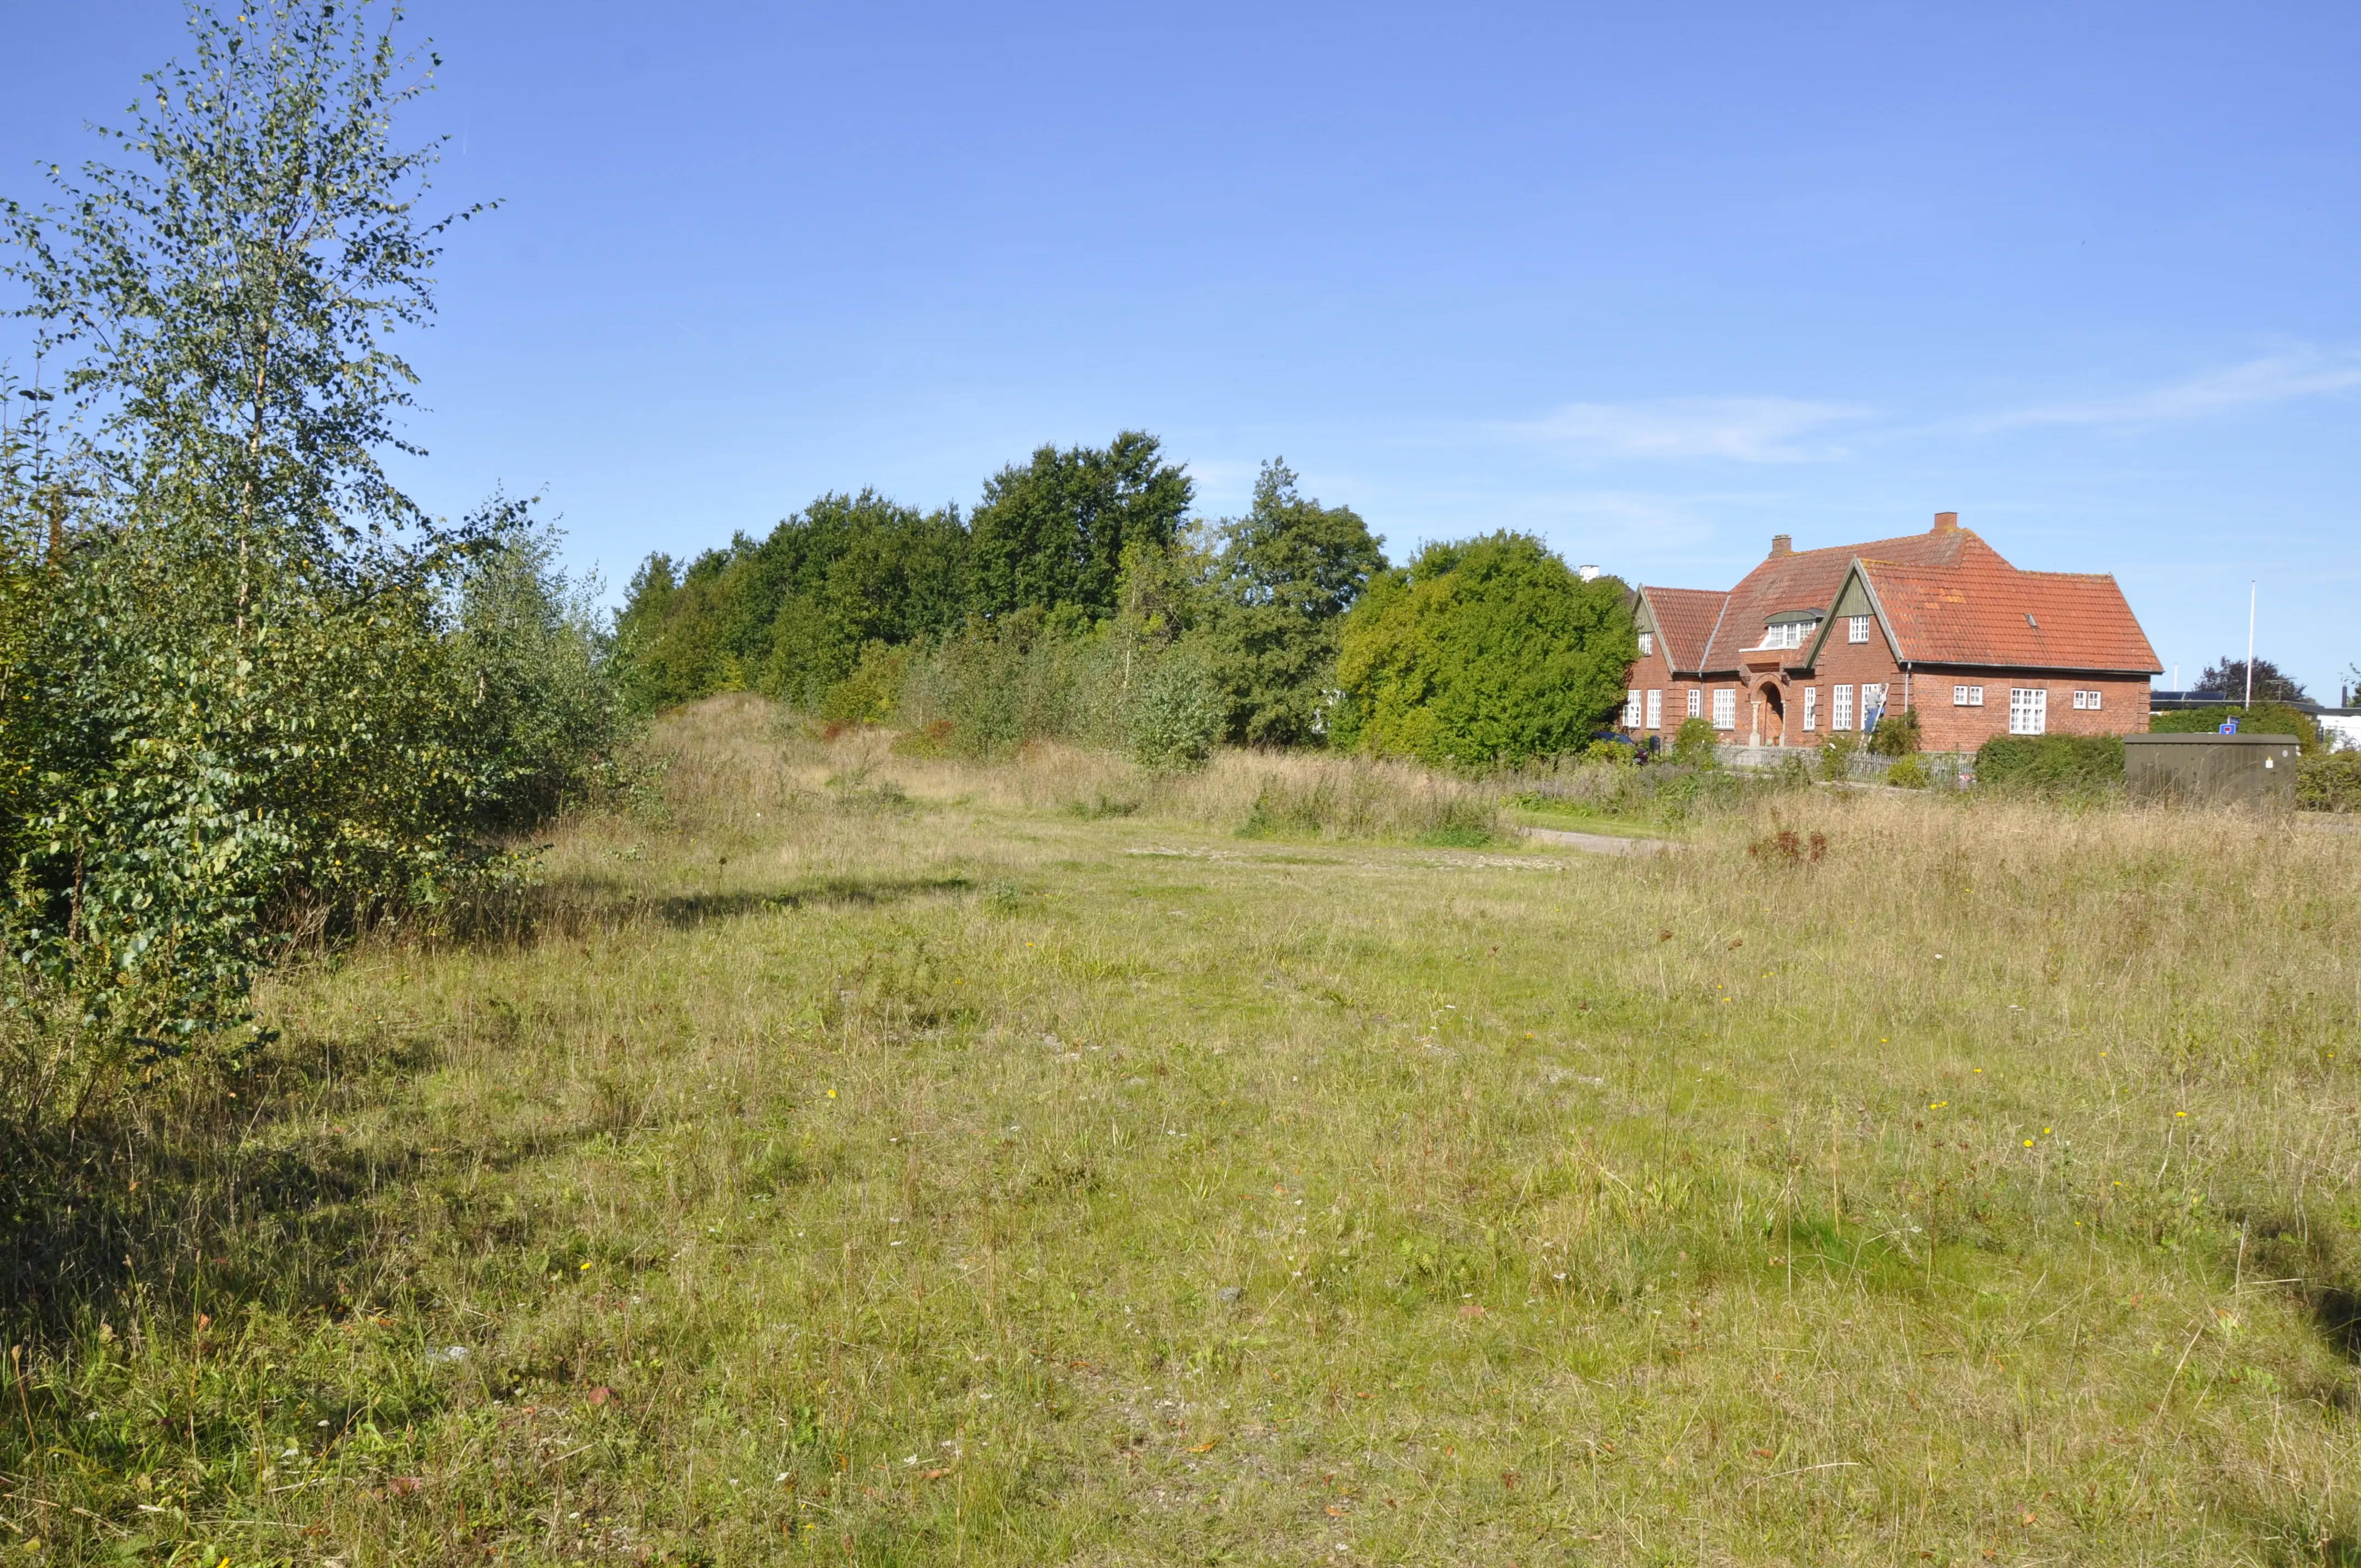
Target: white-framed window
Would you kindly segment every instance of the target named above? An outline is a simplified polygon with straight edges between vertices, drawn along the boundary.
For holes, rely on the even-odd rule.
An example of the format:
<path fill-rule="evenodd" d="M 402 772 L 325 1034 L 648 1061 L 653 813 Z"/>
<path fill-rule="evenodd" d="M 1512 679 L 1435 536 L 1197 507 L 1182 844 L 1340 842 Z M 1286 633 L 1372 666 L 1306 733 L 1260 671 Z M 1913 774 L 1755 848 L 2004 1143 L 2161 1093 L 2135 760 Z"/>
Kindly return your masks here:
<path fill-rule="evenodd" d="M 1767 625 L 1763 641 L 1758 646 L 1762 649 L 1796 649 L 1804 646 L 1817 623 L 1795 621 Z"/>
<path fill-rule="evenodd" d="M 1690 688 L 1686 693 L 1686 716 L 1692 718 L 1701 717 L 1702 713 L 1702 690 L 1697 688 Z"/>
<path fill-rule="evenodd" d="M 1851 730 L 1853 716 L 1853 687 L 1847 683 L 1832 686 L 1830 729 L 1839 731 Z"/>
<path fill-rule="evenodd" d="M 1886 700 L 1887 688 L 1884 684 L 1864 683 L 1860 686 L 1860 713 L 1861 728 L 1868 730 L 1883 717 Z"/>
<path fill-rule="evenodd" d="M 2081 710 L 2084 709 L 2096 710 L 2102 708 L 2102 691 L 2094 689 L 2078 689 L 2073 692 L 2072 703 L 2075 709 Z"/>
<path fill-rule="evenodd" d="M 1805 687 L 1803 693 L 1803 729 L 1806 731 L 1816 730 L 1817 727 L 1817 687 Z"/>
<path fill-rule="evenodd" d="M 1623 727 L 1627 729 L 1636 729 L 1640 727 L 1642 711 L 1642 692 L 1638 688 L 1630 688 L 1627 692 L 1627 702 L 1623 716 Z"/>
<path fill-rule="evenodd" d="M 1848 641 L 1851 643 L 1865 643 L 1869 641 L 1872 617 L 1868 615 L 1855 615 L 1849 618 Z"/>
<path fill-rule="evenodd" d="M 1984 688 L 1980 685 L 1954 685 L 1952 703 L 1958 707 L 1982 707 L 1984 701 Z"/>
<path fill-rule="evenodd" d="M 1663 690 L 1651 688 L 1646 694 L 1646 729 L 1653 731 L 1663 728 Z"/>
<path fill-rule="evenodd" d="M 1638 636 L 1638 652 L 1644 656 L 1653 655 L 1653 633 L 1642 631 Z"/>
<path fill-rule="evenodd" d="M 2010 712 L 2009 733 L 2015 735 L 2039 735 L 2046 732 L 2047 688 L 2012 688 L 2010 694 Z"/>
<path fill-rule="evenodd" d="M 1736 691 L 1731 688 L 1720 688 L 1714 691 L 1712 724 L 1716 730 L 1731 730 L 1735 729 L 1736 708 Z"/>

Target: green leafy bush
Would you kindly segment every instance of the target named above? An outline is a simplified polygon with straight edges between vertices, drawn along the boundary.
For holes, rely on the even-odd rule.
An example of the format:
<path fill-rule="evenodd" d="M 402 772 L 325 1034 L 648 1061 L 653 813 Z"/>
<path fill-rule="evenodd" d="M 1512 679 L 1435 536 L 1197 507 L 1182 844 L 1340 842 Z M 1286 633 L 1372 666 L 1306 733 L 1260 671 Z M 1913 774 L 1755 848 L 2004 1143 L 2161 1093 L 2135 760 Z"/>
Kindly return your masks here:
<path fill-rule="evenodd" d="M 2121 787 L 2125 770 L 2125 745 L 2119 736 L 1999 736 L 1982 744 L 1976 756 L 1975 775 L 1979 788 L 1995 791 L 2064 795 L 2103 794 Z"/>
<path fill-rule="evenodd" d="M 1144 766 L 1163 770 L 1191 768 L 1203 763 L 1222 733 L 1225 718 L 1224 699 L 1200 658 L 1186 651 L 1163 657 L 1135 678 L 1126 707 L 1130 754 Z"/>
<path fill-rule="evenodd" d="M 1345 696 L 1336 724 L 1338 741 L 1376 752 L 1412 755 L 1431 764 L 1513 762 L 1577 749 L 1620 707 L 1636 642 L 1624 585 L 1610 576 L 1586 583 L 1536 540 L 1505 532 L 1465 543 L 1430 545 L 1410 568 L 1379 575 L 1344 620 L 1337 681 Z"/>
<path fill-rule="evenodd" d="M 1910 755 L 1920 750 L 1922 732 L 1918 711 L 1914 707 L 1888 714 L 1880 719 L 1866 740 L 1866 749 L 1874 755 L 1897 758 Z"/>
<path fill-rule="evenodd" d="M 2235 705 L 2156 713 L 2150 716 L 2149 730 L 2159 733 L 2216 733 L 2226 720 L 2236 718 L 2241 734 L 2291 734 L 2297 737 L 2305 756 L 2324 755 L 2327 748 L 2317 721 L 2301 710 L 2283 703 L 2257 701 L 2250 709 Z"/>
<path fill-rule="evenodd" d="M 1931 775 L 1915 753 L 1902 756 L 1888 768 L 1884 779 L 1887 784 L 1902 788 L 1923 789 L 1929 787 L 1932 782 Z"/>
<path fill-rule="evenodd" d="M 818 718 L 834 723 L 883 724 L 895 716 L 910 670 L 913 650 L 873 641 L 862 649 L 860 659 L 851 673 L 828 689 L 818 704 Z"/>
<path fill-rule="evenodd" d="M 2344 750 L 2315 757 L 2300 758 L 2297 773 L 2297 803 L 2300 809 L 2337 813 L 2361 812 L 2361 751 Z"/>
<path fill-rule="evenodd" d="M 39 349 L 65 363 L 71 440 L 38 440 L 0 465 L 0 562 L 10 600 L 0 627 L 0 787 L 8 791 L 0 1019 L 0 1105 L 21 1132 L 61 1107 L 77 1115 L 180 1060 L 232 1057 L 257 1039 L 248 997 L 257 976 L 298 935 L 343 934 L 387 914 L 434 916 L 521 870 L 500 836 L 544 816 L 596 771 L 619 734 L 587 595 L 566 583 L 522 504 L 500 499 L 456 530 L 434 523 L 394 487 L 379 461 L 414 378 L 386 334 L 432 310 L 433 234 L 415 209 L 434 154 L 391 145 L 390 115 L 420 88 L 401 51 L 336 6 L 296 4 L 253 24 L 192 10 L 192 66 L 157 75 L 115 143 L 133 162 L 51 175 L 66 202 L 53 210 L 0 204 Z"/>
<path fill-rule="evenodd" d="M 496 830 L 522 829 L 554 817 L 568 806 L 622 784 L 621 745 L 631 732 L 596 602 L 600 587 L 595 576 L 577 582 L 559 566 L 557 530 L 532 522 L 528 504 L 495 497 L 476 520 L 489 544 L 464 560 L 451 641 L 473 750 L 500 759 L 503 779 L 484 804 L 480 826 Z"/>
<path fill-rule="evenodd" d="M 1861 749 L 1859 735 L 1850 731 L 1836 731 L 1828 734 L 1818 750 L 1821 776 L 1830 782 L 1843 782 L 1850 778 L 1852 760 Z"/>
<path fill-rule="evenodd" d="M 1716 754 L 1717 735 L 1709 720 L 1700 717 L 1692 717 L 1684 720 L 1675 734 L 1669 759 L 1675 763 L 1686 766 L 1708 768 L 1718 765 Z"/>

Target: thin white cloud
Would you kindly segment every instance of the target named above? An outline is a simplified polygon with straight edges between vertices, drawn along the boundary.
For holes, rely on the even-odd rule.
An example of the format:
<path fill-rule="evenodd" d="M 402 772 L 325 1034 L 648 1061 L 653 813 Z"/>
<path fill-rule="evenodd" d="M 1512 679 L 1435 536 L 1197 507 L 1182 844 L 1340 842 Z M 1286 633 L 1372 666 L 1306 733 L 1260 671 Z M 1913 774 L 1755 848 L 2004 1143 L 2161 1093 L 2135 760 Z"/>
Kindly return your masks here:
<path fill-rule="evenodd" d="M 1981 433 L 2044 425 L 2140 425 L 2188 420 L 2240 409 L 2331 395 L 2361 386 L 2361 353 L 2301 349 L 2256 358 L 2150 389 L 2114 396 L 2037 404 L 1965 420 L 1966 428 Z"/>
<path fill-rule="evenodd" d="M 1509 427 L 1515 438 L 1555 448 L 1576 457 L 1664 459 L 1713 458 L 1759 464 L 1782 464 L 1841 459 L 1847 451 L 1820 438 L 1832 427 L 1864 417 L 1868 411 L 1857 406 L 1775 397 L 1737 398 L 1695 397 L 1615 403 L 1579 402 L 1565 405 L 1540 419 Z"/>

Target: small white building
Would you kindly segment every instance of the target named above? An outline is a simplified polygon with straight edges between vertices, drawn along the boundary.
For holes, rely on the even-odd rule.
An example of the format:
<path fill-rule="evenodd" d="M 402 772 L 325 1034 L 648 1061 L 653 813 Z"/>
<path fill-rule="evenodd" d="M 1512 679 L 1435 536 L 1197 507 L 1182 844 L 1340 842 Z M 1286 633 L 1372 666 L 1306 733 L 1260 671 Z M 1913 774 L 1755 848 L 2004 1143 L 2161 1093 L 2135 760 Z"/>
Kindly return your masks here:
<path fill-rule="evenodd" d="M 2323 709 L 2313 715 L 2323 732 L 2323 737 L 2331 750 L 2361 750 L 2361 709 Z"/>

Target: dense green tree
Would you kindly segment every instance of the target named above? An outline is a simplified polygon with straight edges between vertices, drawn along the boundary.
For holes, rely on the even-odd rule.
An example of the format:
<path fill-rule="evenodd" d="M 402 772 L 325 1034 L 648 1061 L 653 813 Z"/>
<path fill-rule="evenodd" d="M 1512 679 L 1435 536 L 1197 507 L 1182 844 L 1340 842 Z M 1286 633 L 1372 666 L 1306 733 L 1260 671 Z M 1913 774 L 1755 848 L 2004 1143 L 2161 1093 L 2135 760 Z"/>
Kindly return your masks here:
<path fill-rule="evenodd" d="M 508 782 L 481 806 L 486 827 L 502 829 L 522 828 L 554 816 L 609 784 L 623 709 L 623 696 L 606 667 L 608 642 L 596 605 L 602 588 L 596 576 L 574 579 L 558 564 L 558 531 L 529 523 L 529 506 L 496 497 L 490 506 L 508 514 L 497 545 L 471 555 L 461 577 L 450 641 L 474 744 L 500 760 Z"/>
<path fill-rule="evenodd" d="M 1137 542 L 1161 548 L 1172 543 L 1193 497 L 1193 485 L 1181 466 L 1162 462 L 1159 442 L 1145 433 L 1126 431 L 1104 449 L 1040 447 L 1024 467 L 1011 466 L 991 478 L 972 521 L 972 609 L 991 617 L 1023 607 L 1071 608 L 1090 620 L 1115 613 L 1125 550 Z"/>
<path fill-rule="evenodd" d="M 825 495 L 775 530 L 758 553 L 764 591 L 775 594 L 782 611 L 774 619 L 771 644 L 759 683 L 765 691 L 815 707 L 822 693 L 850 676 L 870 643 L 895 646 L 950 632 L 964 620 L 967 535 L 955 509 L 923 514 L 863 489 L 858 496 Z"/>
<path fill-rule="evenodd" d="M 652 555 L 633 577 L 618 625 L 619 663 L 638 706 L 650 710 L 716 691 L 758 688 L 815 710 L 829 688 L 849 677 L 872 642 L 896 646 L 949 633 L 965 618 L 966 532 L 954 508 L 925 514 L 863 489 L 858 496 L 824 495 L 757 542 L 741 533 L 728 549 L 706 552 L 682 570 L 667 556 Z"/>
<path fill-rule="evenodd" d="M 1278 458 L 1263 465 L 1248 515 L 1218 525 L 1220 546 L 1210 573 L 1213 601 L 1204 620 L 1210 663 L 1224 703 L 1225 729 L 1231 740 L 1249 745 L 1295 745 L 1320 739 L 1333 684 L 1340 620 L 1386 563 L 1378 543 L 1359 516 L 1345 507 L 1327 508 L 1297 493 L 1297 477 Z"/>
<path fill-rule="evenodd" d="M 1 779 L 16 781 L 1 1040 L 27 1064 L 5 1083 L 20 1112 L 75 1098 L 204 1042 L 243 1038 L 249 983 L 290 931 L 438 904 L 510 862 L 487 835 L 515 817 L 539 763 L 503 753 L 526 716 L 492 710 L 532 691 L 503 662 L 524 648 L 465 577 L 525 525 L 523 508 L 499 502 L 456 530 L 433 523 L 390 483 L 380 461 L 413 378 L 389 335 L 430 315 L 436 234 L 414 211 L 436 149 L 396 147 L 391 124 L 426 76 L 358 11 L 309 0 L 226 16 L 191 11 L 192 60 L 147 78 L 128 130 L 104 133 L 123 159 L 52 176 L 65 200 L 54 209 L 0 209 L 10 260 L 45 356 L 67 361 L 65 433 L 0 477 L 0 545 L 13 605 L 0 631 Z"/>
<path fill-rule="evenodd" d="M 1575 749 L 1622 703 L 1624 673 L 1637 652 L 1626 587 L 1610 576 L 1586 583 L 1535 539 L 1505 532 L 1466 543 L 1430 544 L 1410 567 L 1378 575 L 1343 623 L 1337 678 L 1346 696 L 1336 726 L 1338 740 L 1375 751 L 1412 755 L 1434 763 L 1513 762 Z"/>

